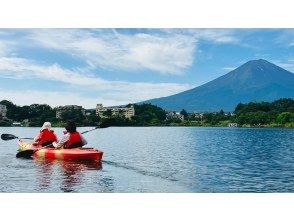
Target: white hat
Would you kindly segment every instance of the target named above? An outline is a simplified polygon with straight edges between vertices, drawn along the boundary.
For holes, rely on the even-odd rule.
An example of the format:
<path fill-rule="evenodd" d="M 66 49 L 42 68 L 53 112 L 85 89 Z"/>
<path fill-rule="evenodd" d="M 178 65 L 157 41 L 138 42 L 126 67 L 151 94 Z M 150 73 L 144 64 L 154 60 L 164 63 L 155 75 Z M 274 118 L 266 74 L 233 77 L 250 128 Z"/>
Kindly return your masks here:
<path fill-rule="evenodd" d="M 51 123 L 49 122 L 45 122 L 42 127 L 41 130 L 41 131 L 45 129 L 51 130 Z"/>

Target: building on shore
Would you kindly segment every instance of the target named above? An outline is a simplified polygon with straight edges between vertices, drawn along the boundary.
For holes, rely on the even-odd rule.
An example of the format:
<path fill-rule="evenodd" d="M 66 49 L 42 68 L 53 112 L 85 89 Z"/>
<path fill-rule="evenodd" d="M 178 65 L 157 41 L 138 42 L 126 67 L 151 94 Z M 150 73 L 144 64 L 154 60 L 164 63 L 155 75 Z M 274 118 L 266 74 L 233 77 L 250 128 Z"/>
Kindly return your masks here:
<path fill-rule="evenodd" d="M 229 122 L 228 127 L 238 127 L 238 124 L 236 123 L 230 123 Z"/>
<path fill-rule="evenodd" d="M 14 127 L 21 127 L 22 126 L 21 122 L 13 122 L 12 125 Z"/>
<path fill-rule="evenodd" d="M 0 118 L 6 119 L 4 118 L 6 118 L 7 110 L 6 106 L 1 104 L 0 105 Z"/>
<path fill-rule="evenodd" d="M 103 107 L 103 105 L 101 104 L 97 104 L 96 109 L 96 115 L 100 117 L 101 118 L 107 118 L 110 116 L 117 116 L 121 115 L 128 119 L 130 119 L 135 115 L 135 111 L 133 106 L 129 107 Z"/>
<path fill-rule="evenodd" d="M 182 121 L 184 121 L 184 115 L 183 115 L 178 112 L 173 111 L 169 111 L 168 113 L 167 111 L 166 117 L 167 121 L 169 119 L 178 119 Z"/>
<path fill-rule="evenodd" d="M 202 121 L 203 118 L 205 114 L 204 112 L 195 112 L 191 114 L 193 115 L 192 116 L 197 119 L 200 119 Z"/>
<path fill-rule="evenodd" d="M 85 109 L 82 108 L 82 106 L 72 105 L 68 105 L 64 106 L 61 106 L 57 107 L 56 112 L 56 118 L 58 119 L 62 119 L 62 113 L 69 111 L 76 110 L 77 110 L 81 111 L 84 116 L 85 114 Z"/>

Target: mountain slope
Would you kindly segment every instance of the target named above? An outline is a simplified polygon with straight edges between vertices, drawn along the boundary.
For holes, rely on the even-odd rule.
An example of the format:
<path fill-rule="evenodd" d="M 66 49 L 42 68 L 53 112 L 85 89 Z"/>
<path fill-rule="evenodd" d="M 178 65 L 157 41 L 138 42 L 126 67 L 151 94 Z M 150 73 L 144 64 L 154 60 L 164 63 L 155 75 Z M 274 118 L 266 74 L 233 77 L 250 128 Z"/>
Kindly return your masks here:
<path fill-rule="evenodd" d="M 294 74 L 265 60 L 259 59 L 261 60 L 253 60 L 246 63 L 234 70 L 220 77 L 201 86 L 170 96 L 144 101 L 144 103 L 150 103 L 161 107 L 167 110 L 178 110 L 185 109 L 189 111 L 218 111 L 221 109 L 228 111 L 232 111 L 237 104 L 241 102 L 260 101 L 272 101 L 281 98 L 294 98 Z"/>

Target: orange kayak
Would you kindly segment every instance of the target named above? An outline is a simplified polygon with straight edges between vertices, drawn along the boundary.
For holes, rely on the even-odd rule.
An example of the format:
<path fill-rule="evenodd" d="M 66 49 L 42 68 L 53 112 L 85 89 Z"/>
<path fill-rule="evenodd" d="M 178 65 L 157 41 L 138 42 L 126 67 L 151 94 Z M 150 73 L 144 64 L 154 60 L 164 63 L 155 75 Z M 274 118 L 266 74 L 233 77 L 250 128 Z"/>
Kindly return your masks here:
<path fill-rule="evenodd" d="M 38 150 L 31 156 L 34 158 L 46 158 L 50 159 L 67 160 L 79 160 L 96 161 L 100 161 L 102 160 L 103 152 L 93 148 L 79 148 L 67 149 L 63 149 L 45 148 L 41 149 L 40 150 L 41 146 L 34 146 L 30 143 L 26 143 L 26 142 L 20 140 L 18 143 L 19 147 L 19 151 L 22 151 L 28 149 L 34 149 Z"/>

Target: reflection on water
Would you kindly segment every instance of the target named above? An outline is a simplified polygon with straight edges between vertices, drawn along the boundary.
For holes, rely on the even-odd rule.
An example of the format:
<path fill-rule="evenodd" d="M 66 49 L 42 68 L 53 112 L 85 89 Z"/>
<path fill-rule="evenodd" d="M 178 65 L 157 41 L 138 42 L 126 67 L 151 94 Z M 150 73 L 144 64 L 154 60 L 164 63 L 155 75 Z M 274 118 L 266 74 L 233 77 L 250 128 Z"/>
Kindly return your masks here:
<path fill-rule="evenodd" d="M 41 188 L 41 190 L 45 189 L 51 185 L 51 178 L 53 171 L 53 169 L 54 161 L 39 160 L 35 160 L 36 162 L 36 172 L 37 182 L 40 190 Z"/>
<path fill-rule="evenodd" d="M 85 172 L 91 170 L 102 170 L 102 162 L 76 161 L 67 161 L 63 160 L 45 159 L 35 159 L 36 168 L 38 185 L 40 190 L 42 190 L 51 187 L 52 181 L 55 177 L 54 172 L 58 172 L 58 176 L 62 178 L 60 185 L 60 189 L 64 192 L 75 192 L 74 188 L 82 184 L 85 177 Z"/>

